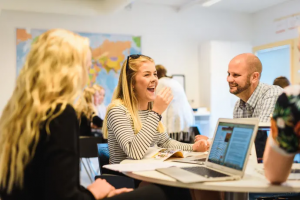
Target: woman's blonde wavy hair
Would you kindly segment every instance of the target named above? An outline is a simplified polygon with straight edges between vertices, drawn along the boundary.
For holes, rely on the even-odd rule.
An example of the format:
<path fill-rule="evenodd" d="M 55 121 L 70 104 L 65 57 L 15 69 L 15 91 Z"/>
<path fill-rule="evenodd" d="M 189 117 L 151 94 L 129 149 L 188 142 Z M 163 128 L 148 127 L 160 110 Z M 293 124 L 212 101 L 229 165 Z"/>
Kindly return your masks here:
<path fill-rule="evenodd" d="M 126 107 L 133 121 L 133 125 L 134 133 L 136 134 L 141 130 L 142 124 L 138 112 L 138 100 L 133 88 L 135 84 L 136 80 L 136 75 L 142 63 L 149 62 L 154 62 L 154 60 L 149 57 L 141 55 L 138 59 L 127 58 L 130 60 L 128 61 L 129 69 L 127 73 L 126 66 L 127 60 L 124 61 L 121 71 L 117 87 L 114 92 L 112 102 L 107 108 L 106 116 L 103 122 L 103 137 L 107 139 L 108 135 L 107 122 L 107 115 L 110 110 L 111 109 L 116 106 L 123 105 Z M 158 127 L 158 132 L 163 133 L 164 129 L 162 122 L 159 122 Z M 148 110 L 152 110 L 152 103 L 148 103 Z"/>
<path fill-rule="evenodd" d="M 24 65 L 17 79 L 15 88 L 12 95 L 4 109 L 0 121 L 0 187 L 6 190 L 9 194 L 14 187 L 23 188 L 24 170 L 33 157 L 40 137 L 40 129 L 44 124 L 48 135 L 50 134 L 49 123 L 55 118 L 60 115 L 68 103 L 72 105 L 86 83 L 88 77 L 87 72 L 88 67 L 89 45 L 89 40 L 72 32 L 60 29 L 54 29 L 46 32 L 39 36 L 37 40 L 33 43 Z M 58 103 L 61 109 L 56 113 Z"/>
<path fill-rule="evenodd" d="M 77 115 L 79 119 L 80 119 L 82 112 L 89 120 L 92 116 L 92 115 L 96 113 L 94 106 L 94 100 L 93 96 L 95 93 L 95 89 L 91 87 L 86 87 L 88 88 L 85 88 L 80 98 L 76 104 L 77 111 Z"/>

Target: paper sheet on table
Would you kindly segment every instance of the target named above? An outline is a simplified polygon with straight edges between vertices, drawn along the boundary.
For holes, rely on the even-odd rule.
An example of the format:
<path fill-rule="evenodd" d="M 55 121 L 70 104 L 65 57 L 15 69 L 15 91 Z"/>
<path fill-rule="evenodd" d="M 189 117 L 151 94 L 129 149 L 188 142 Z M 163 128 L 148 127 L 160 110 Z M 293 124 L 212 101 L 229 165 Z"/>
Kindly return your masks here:
<path fill-rule="evenodd" d="M 185 152 L 185 157 L 196 157 L 208 155 L 208 152 Z"/>
<path fill-rule="evenodd" d="M 129 172 L 146 171 L 152 171 L 158 168 L 166 168 L 170 167 L 175 166 L 174 163 L 166 162 L 157 162 L 155 163 L 140 163 L 122 164 L 118 164 L 104 165 L 103 167 L 114 171 L 125 172 Z"/>
<path fill-rule="evenodd" d="M 157 147 L 149 147 L 149 148 L 145 154 L 142 160 L 136 160 L 130 159 L 128 158 L 122 161 L 121 164 L 138 163 L 149 163 L 158 162 L 162 162 L 165 160 L 159 159 L 154 159 L 153 156 L 155 154 L 161 149 Z M 184 151 L 184 157 L 189 157 L 202 158 L 207 156 L 208 152 L 194 152 Z M 179 159 L 181 158 L 172 157 L 170 158 L 173 159 Z"/>
<path fill-rule="evenodd" d="M 149 147 L 143 158 L 143 160 L 150 159 L 154 160 L 158 160 L 163 161 L 168 159 L 172 157 L 182 158 L 189 157 L 197 157 L 201 156 L 206 155 L 209 153 L 207 152 L 196 152 L 184 151 L 176 149 L 172 149 L 153 147 Z M 158 155 L 161 150 L 163 155 L 160 159 L 160 156 L 155 156 Z M 169 152 L 163 152 L 163 150 L 169 150 Z"/>

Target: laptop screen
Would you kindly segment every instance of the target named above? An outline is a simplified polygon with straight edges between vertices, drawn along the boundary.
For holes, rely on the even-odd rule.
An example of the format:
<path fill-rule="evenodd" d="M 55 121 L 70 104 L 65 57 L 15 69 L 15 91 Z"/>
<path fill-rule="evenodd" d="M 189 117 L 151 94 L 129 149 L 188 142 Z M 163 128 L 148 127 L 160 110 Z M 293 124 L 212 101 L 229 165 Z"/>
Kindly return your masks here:
<path fill-rule="evenodd" d="M 247 153 L 251 140 L 252 135 L 255 127 L 254 125 L 246 125 L 242 124 L 228 123 L 220 122 L 218 126 L 214 140 L 209 154 L 208 161 L 216 164 L 225 166 L 234 169 L 242 171 L 244 166 L 247 155 Z"/>
<path fill-rule="evenodd" d="M 268 126 L 264 127 L 259 127 L 255 141 L 255 147 L 257 158 L 257 162 L 259 163 L 263 163 L 263 156 L 266 144 L 266 142 L 270 132 L 270 127 Z M 294 158 L 294 163 L 300 163 L 300 154 L 296 154 Z"/>

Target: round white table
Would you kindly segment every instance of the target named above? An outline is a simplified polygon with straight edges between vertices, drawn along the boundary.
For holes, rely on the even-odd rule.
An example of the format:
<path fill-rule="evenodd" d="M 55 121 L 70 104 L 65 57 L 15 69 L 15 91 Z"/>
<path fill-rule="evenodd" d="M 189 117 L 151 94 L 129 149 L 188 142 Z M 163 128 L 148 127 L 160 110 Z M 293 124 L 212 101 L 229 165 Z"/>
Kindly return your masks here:
<path fill-rule="evenodd" d="M 195 189 L 202 190 L 221 191 L 226 192 L 225 199 L 235 200 L 239 200 L 248 199 L 248 193 L 287 193 L 300 192 L 300 181 L 288 181 L 281 185 L 272 185 L 266 180 L 264 176 L 258 173 L 252 165 L 253 164 L 249 161 L 244 177 L 241 180 L 233 181 L 213 182 L 195 183 L 186 184 L 178 181 L 170 177 L 155 171 L 128 172 L 124 172 L 124 174 L 132 178 L 147 182 L 164 185 L 183 188 Z M 180 167 L 193 166 L 195 165 L 174 162 L 174 166 L 175 165 Z"/>

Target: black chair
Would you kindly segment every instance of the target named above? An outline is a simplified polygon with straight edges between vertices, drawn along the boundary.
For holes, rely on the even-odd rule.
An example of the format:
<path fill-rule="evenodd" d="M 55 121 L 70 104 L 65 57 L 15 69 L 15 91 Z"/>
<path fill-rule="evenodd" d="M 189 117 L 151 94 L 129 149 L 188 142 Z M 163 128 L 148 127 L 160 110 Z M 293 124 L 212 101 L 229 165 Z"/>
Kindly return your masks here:
<path fill-rule="evenodd" d="M 97 145 L 98 147 L 98 156 L 99 162 L 100 176 L 96 176 L 95 179 L 99 178 L 104 179 L 113 186 L 117 189 L 126 187 L 127 188 L 135 188 L 134 180 L 118 172 L 115 172 L 102 167 L 108 164 L 109 164 L 109 153 L 108 144 L 106 143 L 101 143 Z"/>
<path fill-rule="evenodd" d="M 191 126 L 190 128 L 189 126 L 189 131 L 190 139 L 189 143 L 194 143 L 195 137 L 197 135 L 201 135 L 201 134 L 198 127 L 196 126 Z"/>
<path fill-rule="evenodd" d="M 189 133 L 192 135 L 196 136 L 197 135 L 201 135 L 201 134 L 198 127 L 196 126 L 193 126 L 189 127 Z"/>
<path fill-rule="evenodd" d="M 79 140 L 79 145 L 80 153 L 79 151 L 80 159 L 80 160 L 84 168 L 89 177 L 90 181 L 93 182 L 92 176 L 93 177 L 94 177 L 98 174 L 97 171 L 98 170 L 95 170 L 90 160 L 90 158 L 97 158 L 98 156 L 97 144 L 103 142 L 103 138 L 99 137 L 91 137 L 81 136 Z M 86 160 L 86 164 L 84 163 L 83 158 L 87 159 Z M 87 167 L 86 165 L 87 163 Z"/>

